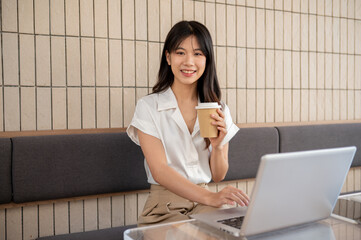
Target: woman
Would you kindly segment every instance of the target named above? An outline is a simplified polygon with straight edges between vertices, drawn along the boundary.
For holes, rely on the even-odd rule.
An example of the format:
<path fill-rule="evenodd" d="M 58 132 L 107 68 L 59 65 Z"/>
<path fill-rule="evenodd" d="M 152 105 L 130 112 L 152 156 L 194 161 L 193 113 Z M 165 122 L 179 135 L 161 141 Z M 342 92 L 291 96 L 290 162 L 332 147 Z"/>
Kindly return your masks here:
<path fill-rule="evenodd" d="M 221 94 L 215 67 L 212 39 L 206 27 L 200 23 L 193 21 L 182 21 L 173 26 L 166 38 L 162 55 L 158 77 L 158 81 L 153 88 L 153 93 L 144 97 L 138 101 L 133 119 L 127 130 L 128 135 L 137 144 L 141 146 L 145 159 L 145 168 L 151 189 L 143 211 L 138 221 L 138 226 L 188 219 L 191 214 L 213 210 L 225 204 L 238 204 L 242 206 L 248 205 L 249 199 L 244 192 L 236 188 L 229 186 L 217 193 L 209 191 L 207 185 L 211 180 L 218 182 L 224 179 L 228 169 L 228 141 L 235 135 L 238 130 L 237 126 L 233 123 L 228 107 L 220 102 Z M 222 106 L 222 110 L 218 109 L 218 115 L 211 115 L 219 131 L 218 137 L 204 139 L 200 135 L 196 109 L 198 102 L 219 102 Z"/>

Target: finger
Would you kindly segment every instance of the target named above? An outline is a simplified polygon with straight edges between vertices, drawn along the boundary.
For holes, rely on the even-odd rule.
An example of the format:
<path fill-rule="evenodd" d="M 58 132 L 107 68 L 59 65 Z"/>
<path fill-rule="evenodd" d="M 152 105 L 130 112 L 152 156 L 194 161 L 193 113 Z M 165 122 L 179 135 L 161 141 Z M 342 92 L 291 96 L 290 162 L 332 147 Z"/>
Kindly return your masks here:
<path fill-rule="evenodd" d="M 211 116 L 214 120 L 219 121 L 223 121 L 223 118 L 220 116 L 215 114 L 211 114 Z"/>
<path fill-rule="evenodd" d="M 225 116 L 223 112 L 219 109 L 217 109 L 217 113 L 218 113 L 220 117 L 224 118 Z"/>
<path fill-rule="evenodd" d="M 221 132 L 225 134 L 227 134 L 227 129 L 226 131 L 225 127 L 217 127 L 217 129 Z"/>
<path fill-rule="evenodd" d="M 236 193 L 231 193 L 231 197 L 232 195 L 231 199 L 233 200 L 241 206 L 247 206 L 247 203 L 241 199 L 239 195 Z"/>
<path fill-rule="evenodd" d="M 249 204 L 249 200 L 247 196 L 243 195 L 239 192 L 237 192 L 237 195 L 246 206 L 250 205 Z"/>
<path fill-rule="evenodd" d="M 228 186 L 227 188 L 228 188 L 227 190 L 231 192 L 235 198 L 231 198 L 234 200 L 239 204 L 242 206 L 246 205 L 247 207 L 249 203 L 249 198 L 246 193 L 243 192 L 243 191 L 232 186 Z"/>

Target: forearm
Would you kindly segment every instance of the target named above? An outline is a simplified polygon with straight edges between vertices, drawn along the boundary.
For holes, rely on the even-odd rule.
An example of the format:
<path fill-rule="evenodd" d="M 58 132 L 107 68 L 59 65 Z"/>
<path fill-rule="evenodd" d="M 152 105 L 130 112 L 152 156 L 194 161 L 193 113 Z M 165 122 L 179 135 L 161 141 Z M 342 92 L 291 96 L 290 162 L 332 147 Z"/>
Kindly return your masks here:
<path fill-rule="evenodd" d="M 198 202 L 204 204 L 209 205 L 211 201 L 209 199 L 213 193 L 191 182 L 178 172 L 174 169 L 168 165 L 166 158 L 165 152 L 162 144 L 160 140 L 155 138 L 151 136 L 138 131 L 140 143 L 142 149 L 153 178 L 158 183 L 177 195 L 195 202 Z"/>
<path fill-rule="evenodd" d="M 213 193 L 191 182 L 184 177 L 171 167 L 163 165 L 163 166 L 157 168 L 152 174 L 155 181 L 172 192 L 180 196 L 189 200 L 207 205 L 211 205 L 210 198 Z"/>
<path fill-rule="evenodd" d="M 227 173 L 228 169 L 228 143 L 224 145 L 224 146 L 212 149 L 210 160 L 210 166 L 212 174 L 212 177 L 213 181 L 218 182 L 223 180 Z"/>

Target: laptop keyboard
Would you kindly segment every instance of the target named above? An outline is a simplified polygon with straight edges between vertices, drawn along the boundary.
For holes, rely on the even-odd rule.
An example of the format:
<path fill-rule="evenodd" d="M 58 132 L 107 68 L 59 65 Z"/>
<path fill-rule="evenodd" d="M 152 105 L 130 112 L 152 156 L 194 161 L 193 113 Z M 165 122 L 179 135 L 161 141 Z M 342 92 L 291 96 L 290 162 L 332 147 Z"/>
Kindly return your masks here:
<path fill-rule="evenodd" d="M 240 216 L 242 217 L 236 217 L 228 219 L 216 221 L 218 222 L 235 228 L 240 229 L 241 229 L 241 226 L 243 222 L 244 216 Z"/>

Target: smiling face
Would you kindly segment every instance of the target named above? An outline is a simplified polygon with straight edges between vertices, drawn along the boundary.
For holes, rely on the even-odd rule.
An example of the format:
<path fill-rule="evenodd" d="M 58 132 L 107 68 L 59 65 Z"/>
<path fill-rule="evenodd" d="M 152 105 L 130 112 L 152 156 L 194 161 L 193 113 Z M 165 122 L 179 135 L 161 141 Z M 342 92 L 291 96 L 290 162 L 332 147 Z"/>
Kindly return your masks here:
<path fill-rule="evenodd" d="M 201 50 L 199 45 L 197 39 L 192 35 L 183 40 L 180 44 L 175 50 L 170 53 L 166 52 L 167 61 L 171 68 L 174 75 L 174 83 L 179 84 L 187 85 L 191 85 L 196 84 L 197 80 L 201 77 L 204 72 L 206 65 L 206 57 Z"/>

